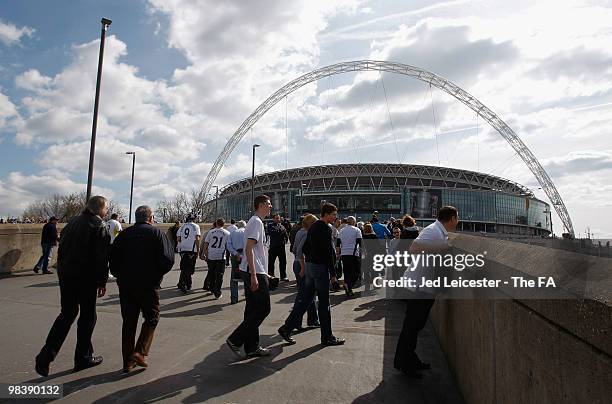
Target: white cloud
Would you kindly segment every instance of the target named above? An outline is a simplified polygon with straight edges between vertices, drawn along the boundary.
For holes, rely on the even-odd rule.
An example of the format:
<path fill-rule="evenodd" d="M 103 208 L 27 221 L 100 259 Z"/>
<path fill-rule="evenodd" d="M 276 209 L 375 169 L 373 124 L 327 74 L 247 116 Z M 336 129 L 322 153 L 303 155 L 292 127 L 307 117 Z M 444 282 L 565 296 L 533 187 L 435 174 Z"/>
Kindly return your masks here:
<path fill-rule="evenodd" d="M 20 43 L 21 38 L 25 36 L 32 37 L 35 31 L 34 29 L 29 27 L 25 26 L 19 28 L 13 24 L 8 22 L 4 22 L 0 20 L 0 42 L 2 42 L 8 46 L 15 45 Z"/>
<path fill-rule="evenodd" d="M 51 82 L 51 78 L 43 75 L 36 69 L 29 69 L 15 78 L 15 85 L 20 88 L 27 90 L 34 91 L 44 90 Z"/>

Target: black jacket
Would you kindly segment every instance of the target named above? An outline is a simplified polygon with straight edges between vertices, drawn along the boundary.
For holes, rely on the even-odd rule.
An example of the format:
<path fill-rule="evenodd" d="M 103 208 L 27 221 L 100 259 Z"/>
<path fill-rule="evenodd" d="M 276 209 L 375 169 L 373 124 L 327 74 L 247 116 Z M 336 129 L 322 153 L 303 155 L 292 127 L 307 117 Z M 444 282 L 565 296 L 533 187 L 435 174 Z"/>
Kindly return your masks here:
<path fill-rule="evenodd" d="M 329 225 L 319 218 L 310 228 L 309 228 L 303 250 L 305 257 L 304 261 L 322 265 L 326 265 L 331 276 L 336 276 L 335 269 L 335 264 L 336 254 L 332 239 L 332 231 Z"/>
<path fill-rule="evenodd" d="M 57 268 L 59 279 L 77 279 L 88 283 L 94 281 L 98 287 L 105 287 L 108 277 L 108 257 L 110 238 L 108 231 L 101 218 L 87 210 L 71 220 L 62 230 L 58 249 Z"/>
<path fill-rule="evenodd" d="M 57 245 L 57 235 L 58 235 L 56 226 L 54 223 L 48 222 L 43 226 L 41 238 L 41 244 L 50 244 L 54 246 Z"/>
<path fill-rule="evenodd" d="M 174 263 L 175 254 L 174 246 L 170 240 L 162 231 L 148 223 L 139 222 L 119 233 L 112 244 L 110 256 L 110 271 L 116 277 L 120 287 L 159 288 L 164 274 L 170 271 Z"/>
<path fill-rule="evenodd" d="M 288 239 L 288 235 L 285 227 L 280 223 L 270 222 L 268 225 L 268 234 L 270 238 L 270 248 L 279 247 L 284 247 Z"/>

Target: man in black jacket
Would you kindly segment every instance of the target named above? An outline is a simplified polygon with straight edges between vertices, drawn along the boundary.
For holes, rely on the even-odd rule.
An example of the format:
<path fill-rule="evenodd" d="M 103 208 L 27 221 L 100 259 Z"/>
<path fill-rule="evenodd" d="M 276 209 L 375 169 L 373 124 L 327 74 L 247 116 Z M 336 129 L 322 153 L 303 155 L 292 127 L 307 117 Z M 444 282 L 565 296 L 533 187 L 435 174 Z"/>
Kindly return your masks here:
<path fill-rule="evenodd" d="M 122 319 L 122 339 L 123 371 L 127 373 L 137 365 L 144 367 L 148 366 L 145 359 L 148 354 L 153 338 L 154 332 L 159 320 L 159 294 L 160 286 L 163 276 L 170 271 L 174 263 L 174 245 L 164 233 L 153 225 L 153 216 L 151 208 L 147 206 L 139 206 L 135 212 L 136 223 L 119 234 L 111 247 L 110 262 L 110 271 L 116 277 L 119 290 Z M 135 338 L 139 316 L 141 311 L 144 319 L 138 340 L 135 345 Z"/>
<path fill-rule="evenodd" d="M 314 299 L 315 291 L 319 299 L 318 312 L 321 329 L 321 344 L 325 346 L 342 345 L 346 340 L 335 337 L 332 332 L 331 321 L 331 310 L 329 296 L 329 284 L 336 281 L 335 262 L 336 254 L 332 239 L 332 232 L 330 224 L 334 222 L 337 216 L 337 207 L 330 203 L 324 203 L 321 208 L 321 218 L 311 225 L 308 231 L 303 249 L 306 265 L 304 287 L 299 291 L 293 309 L 283 325 L 277 330 L 283 339 L 291 344 L 295 343 L 291 336 L 291 331 L 300 325 L 304 314 Z"/>
<path fill-rule="evenodd" d="M 93 356 L 93 348 L 91 340 L 96 321 L 96 299 L 105 296 L 108 276 L 108 250 L 110 243 L 110 236 L 102 219 L 108 213 L 108 200 L 101 196 L 94 196 L 89 199 L 85 210 L 66 225 L 62 231 L 58 250 L 57 269 L 61 299 L 61 311 L 50 330 L 45 344 L 36 358 L 35 370 L 42 376 L 48 376 L 50 362 L 54 360 L 79 312 L 79 319 L 77 325 L 77 340 L 74 359 L 74 372 L 102 364 L 102 356 Z"/>
<path fill-rule="evenodd" d="M 47 223 L 43 226 L 41 240 L 42 254 L 33 270 L 36 274 L 42 269 L 42 274 L 52 274 L 53 272 L 48 269 L 49 262 L 52 254 L 53 247 L 57 245 L 58 235 L 56 226 L 58 219 L 54 216 L 52 216 Z"/>
<path fill-rule="evenodd" d="M 285 245 L 288 239 L 288 234 L 286 228 L 282 225 L 280 215 L 277 213 L 272 216 L 273 221 L 268 224 L 268 234 L 270 242 L 268 253 L 268 274 L 273 277 L 275 272 L 274 268 L 276 259 L 277 256 L 279 259 L 280 280 L 288 281 L 286 270 L 286 258 Z"/>

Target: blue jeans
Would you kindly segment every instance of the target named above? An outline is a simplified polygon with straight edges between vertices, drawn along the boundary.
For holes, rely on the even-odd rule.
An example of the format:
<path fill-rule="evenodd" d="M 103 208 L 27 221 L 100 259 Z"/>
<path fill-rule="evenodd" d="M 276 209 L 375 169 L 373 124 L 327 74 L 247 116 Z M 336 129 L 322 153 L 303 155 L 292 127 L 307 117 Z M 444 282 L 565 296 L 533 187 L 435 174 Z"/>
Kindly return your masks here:
<path fill-rule="evenodd" d="M 308 307 L 307 312 L 307 325 L 312 325 L 319 321 L 317 310 L 317 306 L 313 297 L 313 300 Z M 305 282 L 305 276 L 300 278 L 299 274 L 301 267 L 299 260 L 294 260 L 293 265 L 293 269 L 296 279 L 298 287 L 298 297 L 300 293 L 300 290 L 302 294 Z M 301 326 L 303 321 L 303 314 L 299 322 L 299 326 Z M 297 301 L 297 295 L 296 298 Z"/>
<path fill-rule="evenodd" d="M 46 243 L 41 245 L 42 247 L 42 254 L 38 261 L 36 265 L 36 267 L 42 269 L 43 273 L 44 272 L 48 271 L 48 266 L 52 255 L 53 245 L 54 244 Z"/>
<path fill-rule="evenodd" d="M 298 294 L 291 313 L 285 322 L 285 326 L 291 330 L 297 328 L 309 306 L 312 304 L 316 293 L 319 299 L 318 308 L 318 314 L 321 327 L 321 339 L 324 340 L 333 336 L 331 326 L 331 314 L 329 296 L 329 282 L 330 280 L 328 266 L 307 262 L 306 266 L 303 289 L 298 290 Z"/>

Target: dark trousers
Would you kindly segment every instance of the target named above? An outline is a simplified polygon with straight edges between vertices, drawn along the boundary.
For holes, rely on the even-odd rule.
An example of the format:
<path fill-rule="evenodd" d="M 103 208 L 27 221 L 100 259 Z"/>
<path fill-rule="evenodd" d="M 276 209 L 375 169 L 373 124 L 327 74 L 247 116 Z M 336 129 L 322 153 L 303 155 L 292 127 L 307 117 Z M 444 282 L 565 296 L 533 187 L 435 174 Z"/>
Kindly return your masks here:
<path fill-rule="evenodd" d="M 424 328 L 430 311 L 436 299 L 406 299 L 406 311 L 402 329 L 397 344 L 394 361 L 394 366 L 399 369 L 413 369 L 420 361 L 415 351 L 416 350 L 418 333 Z"/>
<path fill-rule="evenodd" d="M 251 292 L 251 276 L 248 272 L 241 271 L 241 276 L 244 283 L 246 302 L 243 321 L 233 333 L 228 338 L 232 343 L 238 346 L 244 345 L 246 353 L 254 352 L 259 346 L 259 327 L 263 321 L 270 313 L 270 297 L 268 279 L 267 275 L 263 274 L 257 274 L 257 278 L 259 286 L 256 292 Z"/>
<path fill-rule="evenodd" d="M 344 277 L 345 283 L 349 291 L 351 291 L 360 274 L 360 258 L 356 256 L 352 255 L 342 255 L 341 259 L 343 266 Z"/>
<path fill-rule="evenodd" d="M 313 300 L 308 307 L 307 312 L 307 325 L 312 325 L 319 321 L 317 312 L 317 308 L 314 297 Z M 299 274 L 301 267 L 299 260 L 294 260 L 293 265 L 293 269 L 296 279 L 298 287 L 298 296 L 301 290 L 302 295 L 305 283 L 305 273 L 304 277 L 300 277 Z M 303 319 L 303 314 L 299 321 L 299 326 L 301 326 Z M 296 298 L 297 301 L 297 295 Z"/>
<path fill-rule="evenodd" d="M 292 310 L 284 325 L 291 330 L 297 328 L 301 322 L 303 316 L 312 302 L 315 296 L 315 292 L 319 299 L 318 306 L 318 314 L 321 327 L 321 340 L 330 338 L 332 336 L 331 321 L 331 314 L 329 296 L 329 272 L 327 266 L 307 262 L 305 273 L 304 286 L 302 290 L 298 290 L 298 294 Z"/>
<path fill-rule="evenodd" d="M 207 276 L 205 280 L 206 285 L 206 279 L 208 279 L 209 288 L 213 294 L 217 297 L 221 296 L 221 291 L 224 273 L 225 271 L 225 263 L 223 258 L 218 260 L 207 260 L 208 271 Z"/>
<path fill-rule="evenodd" d="M 285 246 L 281 245 L 282 246 L 270 246 L 268 253 L 268 273 L 270 276 L 274 276 L 275 270 L 275 262 L 277 257 L 279 258 L 279 262 L 280 278 L 282 279 L 287 278 L 286 267 L 287 261 L 286 257 Z"/>
<path fill-rule="evenodd" d="M 93 348 L 91 340 L 97 318 L 96 310 L 97 287 L 94 281 L 78 279 L 59 279 L 61 299 L 61 310 L 50 330 L 45 343 L 39 355 L 42 360 L 49 363 L 53 361 L 58 353 L 76 317 L 80 313 L 77 324 L 77 340 L 74 359 L 75 364 L 81 363 L 93 354 Z"/>
<path fill-rule="evenodd" d="M 44 272 L 48 271 L 48 267 L 52 254 L 52 252 L 54 245 L 50 243 L 46 243 L 41 245 L 42 249 L 42 254 L 37 263 L 35 266 L 36 267 L 40 269 Z"/>
<path fill-rule="evenodd" d="M 119 280 L 119 288 L 121 312 L 123 321 L 122 326 L 122 347 L 123 363 L 125 367 L 130 360 L 131 355 L 135 352 L 144 355 L 148 355 L 153 338 L 155 329 L 159 321 L 160 314 L 159 307 L 159 289 L 155 288 L 143 288 L 142 286 L 122 285 Z M 140 312 L 144 319 L 138 340 L 135 343 L 135 339 Z"/>
<path fill-rule="evenodd" d="M 192 276 L 195 271 L 195 266 L 197 258 L 197 253 L 193 252 L 181 252 L 180 271 L 179 284 L 176 286 L 184 286 L 188 289 L 191 289 L 192 285 Z"/>

